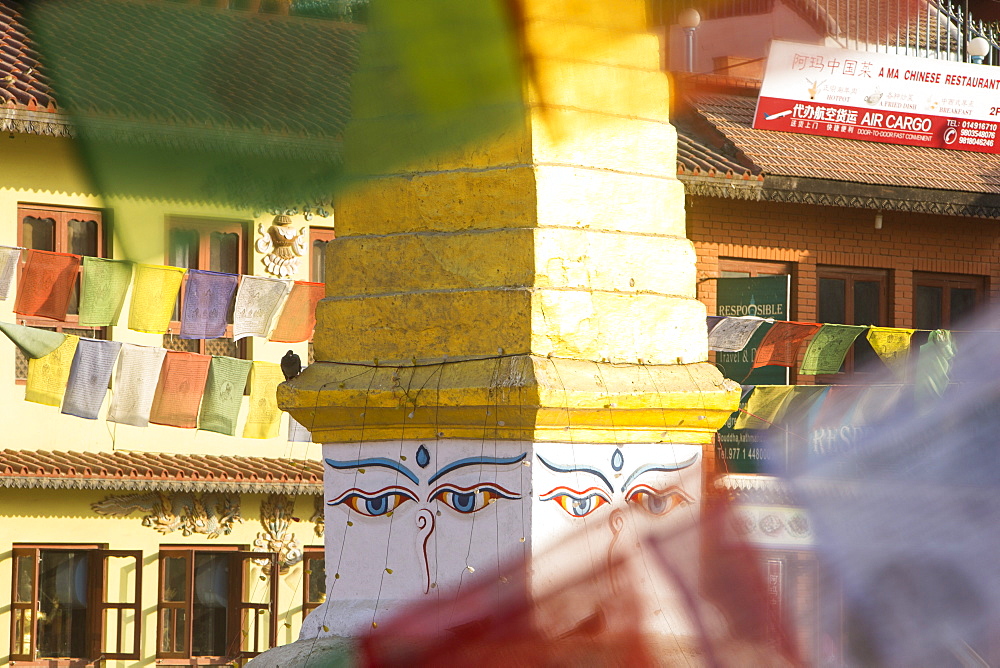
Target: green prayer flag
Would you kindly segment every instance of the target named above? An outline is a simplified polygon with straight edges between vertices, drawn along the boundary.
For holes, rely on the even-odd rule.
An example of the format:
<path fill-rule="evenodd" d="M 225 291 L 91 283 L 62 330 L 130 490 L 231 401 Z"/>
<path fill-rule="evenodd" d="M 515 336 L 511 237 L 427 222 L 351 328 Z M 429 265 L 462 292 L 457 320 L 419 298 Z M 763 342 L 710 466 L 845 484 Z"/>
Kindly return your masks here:
<path fill-rule="evenodd" d="M 935 330 L 930 333 L 927 342 L 920 346 L 914 392 L 919 402 L 926 402 L 938 398 L 943 394 L 950 381 L 950 373 L 952 361 L 956 353 L 955 345 L 950 332 L 946 330 Z"/>
<path fill-rule="evenodd" d="M 132 263 L 121 260 L 114 260 L 85 256 L 83 260 L 79 322 L 81 326 L 93 327 L 112 326 L 117 323 L 132 276 Z"/>
<path fill-rule="evenodd" d="M 858 336 L 868 328 L 864 326 L 857 326 L 834 324 L 824 324 L 808 345 L 799 373 L 810 375 L 838 373 L 849 350 Z"/>
<path fill-rule="evenodd" d="M 14 344 L 23 351 L 26 356 L 32 359 L 44 357 L 58 348 L 65 340 L 67 335 L 57 332 L 32 327 L 28 327 L 10 323 L 0 322 L 0 331 L 7 335 Z"/>
<path fill-rule="evenodd" d="M 216 356 L 211 360 L 200 412 L 198 429 L 235 436 L 237 420 L 242 402 L 247 379 L 252 365 L 252 361 Z"/>

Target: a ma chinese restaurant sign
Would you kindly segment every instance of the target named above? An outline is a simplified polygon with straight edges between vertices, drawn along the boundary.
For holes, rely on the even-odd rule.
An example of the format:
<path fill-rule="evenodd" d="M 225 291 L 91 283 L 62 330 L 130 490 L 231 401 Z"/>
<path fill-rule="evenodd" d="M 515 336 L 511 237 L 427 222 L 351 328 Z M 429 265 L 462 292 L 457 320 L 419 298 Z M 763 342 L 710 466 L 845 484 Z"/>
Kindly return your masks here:
<path fill-rule="evenodd" d="M 754 128 L 909 145 L 1000 153 L 1000 68 L 940 60 L 873 52 L 857 52 L 811 45 L 774 41 L 771 47 L 753 124 Z"/>

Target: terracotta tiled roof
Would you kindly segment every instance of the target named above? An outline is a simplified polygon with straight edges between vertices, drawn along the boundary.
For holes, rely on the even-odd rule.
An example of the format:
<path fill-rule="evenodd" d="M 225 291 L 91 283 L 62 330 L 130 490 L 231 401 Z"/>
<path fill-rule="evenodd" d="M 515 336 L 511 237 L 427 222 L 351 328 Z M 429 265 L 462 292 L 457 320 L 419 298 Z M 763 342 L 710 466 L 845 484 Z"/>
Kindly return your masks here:
<path fill-rule="evenodd" d="M 908 146 L 753 129 L 752 124 L 757 97 L 746 92 L 691 91 L 686 98 L 687 108 L 679 113 L 676 122 L 683 140 L 678 156 L 678 171 L 683 174 L 699 169 L 705 175 L 712 167 L 720 177 L 733 168 L 732 154 L 743 156 L 749 161 L 747 169 L 754 175 L 794 177 L 856 183 L 874 186 L 889 186 L 959 192 L 1000 194 L 1000 155 L 963 151 Z M 728 155 L 717 148 L 720 144 L 730 147 Z"/>
<path fill-rule="evenodd" d="M 11 107 L 20 106 L 28 109 L 47 108 L 54 108 L 54 100 L 51 88 L 31 42 L 29 34 L 22 21 L 20 3 L 9 0 L 3 0 L 0 4 L 0 104 Z"/>
<path fill-rule="evenodd" d="M 6 449 L 0 452 L 0 487 L 82 489 L 131 489 L 185 491 L 220 491 L 254 493 L 280 492 L 306 494 L 316 494 L 322 491 L 322 466 L 316 461 L 270 458 L 211 455 L 189 455 L 137 452 L 85 452 Z"/>

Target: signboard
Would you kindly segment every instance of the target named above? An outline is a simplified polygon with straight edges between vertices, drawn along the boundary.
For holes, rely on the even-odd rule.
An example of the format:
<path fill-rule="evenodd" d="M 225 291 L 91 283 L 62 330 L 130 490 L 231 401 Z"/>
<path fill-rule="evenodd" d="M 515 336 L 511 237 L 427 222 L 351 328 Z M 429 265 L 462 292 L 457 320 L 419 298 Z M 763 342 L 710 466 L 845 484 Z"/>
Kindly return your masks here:
<path fill-rule="evenodd" d="M 717 278 L 717 315 L 736 317 L 741 316 L 754 316 L 776 320 L 788 320 L 790 275 L 777 275 L 748 278 Z M 759 344 L 771 326 L 767 323 L 759 327 L 744 349 L 736 353 L 716 352 L 716 363 L 726 377 L 745 385 L 788 385 L 788 368 L 773 366 L 751 369 Z"/>
<path fill-rule="evenodd" d="M 754 128 L 897 144 L 1000 153 L 1000 68 L 934 59 L 874 52 L 859 52 L 812 45 L 775 41 L 771 46 L 753 124 Z"/>

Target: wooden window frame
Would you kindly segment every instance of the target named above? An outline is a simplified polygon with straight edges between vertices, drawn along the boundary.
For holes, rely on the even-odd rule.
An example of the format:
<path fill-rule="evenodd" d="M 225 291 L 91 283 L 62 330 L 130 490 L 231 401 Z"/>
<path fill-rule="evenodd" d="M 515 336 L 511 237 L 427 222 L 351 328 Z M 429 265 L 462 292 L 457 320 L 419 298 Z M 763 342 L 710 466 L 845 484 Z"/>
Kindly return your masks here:
<path fill-rule="evenodd" d="M 17 210 L 17 246 L 25 247 L 23 224 L 25 218 L 29 216 L 42 219 L 50 218 L 55 221 L 54 238 L 54 252 L 69 253 L 68 232 L 68 223 L 71 220 L 92 221 L 98 224 L 97 243 L 97 257 L 105 258 L 109 256 L 108 230 L 104 220 L 104 212 L 100 209 L 54 206 L 40 204 L 18 203 Z M 107 339 L 107 327 L 80 327 L 78 314 L 67 314 L 66 320 L 56 320 L 39 316 L 23 316 L 15 314 L 17 324 L 63 332 L 67 330 L 85 330 L 90 338 Z M 28 253 L 23 253 L 17 269 L 17 280 L 20 285 Z M 76 289 L 79 296 L 82 271 L 82 263 L 79 269 Z M 15 373 L 15 384 L 26 385 L 26 378 L 19 378 Z"/>
<path fill-rule="evenodd" d="M 10 660 L 24 666 L 85 666 L 103 660 L 139 660 L 141 652 L 142 626 L 142 551 L 109 550 L 95 544 L 72 545 L 64 544 L 33 544 L 29 545 L 15 545 L 12 550 L 13 566 L 11 597 L 11 613 Z M 49 658 L 37 656 L 39 602 L 40 559 L 42 552 L 83 552 L 87 554 L 88 564 L 87 598 L 88 602 L 87 622 L 89 639 L 85 657 Z M 135 580 L 132 602 L 111 602 L 107 600 L 107 587 L 109 580 L 107 569 L 108 559 L 113 557 L 130 558 L 135 561 Z M 30 558 L 33 565 L 30 602 L 19 602 L 15 600 L 18 584 L 18 558 Z M 15 652 L 18 620 L 24 618 L 26 612 L 30 615 L 31 621 L 27 652 Z M 104 646 L 106 630 L 106 614 L 107 610 L 117 610 L 118 623 L 113 652 Z M 125 612 L 131 610 L 133 615 L 132 630 L 132 652 L 124 651 L 123 621 Z"/>
<path fill-rule="evenodd" d="M 326 283 L 325 276 L 316 277 L 314 273 L 314 268 L 312 264 L 312 251 L 315 242 L 322 242 L 326 243 L 336 238 L 335 229 L 331 227 L 309 227 L 309 281 L 316 282 Z"/>
<path fill-rule="evenodd" d="M 820 307 L 820 280 L 825 279 L 845 280 L 845 319 L 851 321 L 837 324 L 858 325 L 871 325 L 889 327 L 893 326 L 893 311 L 891 307 L 892 289 L 891 273 L 888 269 L 826 265 L 816 265 L 816 306 L 818 315 Z M 855 281 L 880 283 L 879 323 L 857 323 L 855 316 L 854 291 L 853 286 Z M 866 378 L 871 375 L 855 369 L 854 362 L 854 347 L 852 346 L 845 357 L 844 365 L 845 371 L 834 374 L 823 374 L 815 376 L 815 383 L 820 384 L 838 384 L 858 380 L 860 376 Z"/>
<path fill-rule="evenodd" d="M 322 561 L 325 557 L 325 549 L 322 547 L 305 547 L 303 553 L 303 594 L 302 609 L 303 619 L 311 612 L 323 604 L 324 601 L 316 602 L 309 600 L 309 596 L 312 578 L 312 573 L 308 564 L 310 560 L 318 558 Z"/>
<path fill-rule="evenodd" d="M 199 245 L 198 249 L 199 267 L 184 267 L 188 269 L 210 270 L 206 260 L 203 264 L 202 258 L 210 258 L 211 248 L 211 232 L 237 233 L 239 237 L 238 275 L 248 274 L 249 238 L 246 221 L 224 219 L 194 218 L 179 216 L 173 216 L 166 219 L 165 232 L 165 251 L 164 264 L 171 267 L 171 233 L 178 229 L 198 231 L 199 237 Z M 164 337 L 164 348 L 206 354 L 209 339 L 179 339 L 181 322 L 172 320 Z M 235 342 L 238 359 L 251 359 L 246 338 Z M 182 313 L 184 305 L 184 292 L 188 278 L 186 272 L 178 294 L 177 303 L 178 312 Z M 233 323 L 227 323 L 225 338 L 233 339 Z M 184 346 L 197 346 L 196 351 Z"/>
<path fill-rule="evenodd" d="M 156 652 L 157 663 L 168 662 L 172 665 L 231 665 L 236 662 L 256 656 L 267 649 L 277 646 L 277 638 L 279 571 L 279 557 L 277 552 L 260 552 L 248 551 L 237 546 L 161 546 L 158 561 L 158 568 Z M 228 636 L 226 640 L 227 656 L 193 656 L 194 559 L 197 554 L 221 553 L 227 554 L 230 559 L 228 602 Z M 244 577 L 245 563 L 269 559 L 269 573 L 275 575 L 268 575 L 269 601 L 265 603 L 255 603 L 245 600 L 247 594 Z M 162 652 L 161 640 L 163 633 L 164 610 L 180 608 L 185 609 L 185 649 L 179 652 Z M 183 602 L 165 602 L 163 588 L 165 580 L 164 573 L 166 559 L 182 557 L 186 560 L 187 591 Z M 259 634 L 253 633 L 254 647 L 247 650 L 241 649 L 244 633 L 242 618 L 243 611 L 254 610 L 253 620 L 260 619 L 259 611 L 270 611 L 267 633 L 269 647 L 262 647 L 258 644 Z"/>
<path fill-rule="evenodd" d="M 950 288 L 962 288 L 974 290 L 976 310 L 985 302 L 987 286 L 986 277 L 976 275 L 929 272 L 921 272 L 913 271 L 913 326 L 916 327 L 917 291 L 918 286 L 942 287 L 942 328 L 949 329 L 954 326 L 951 311 L 950 296 Z"/>

